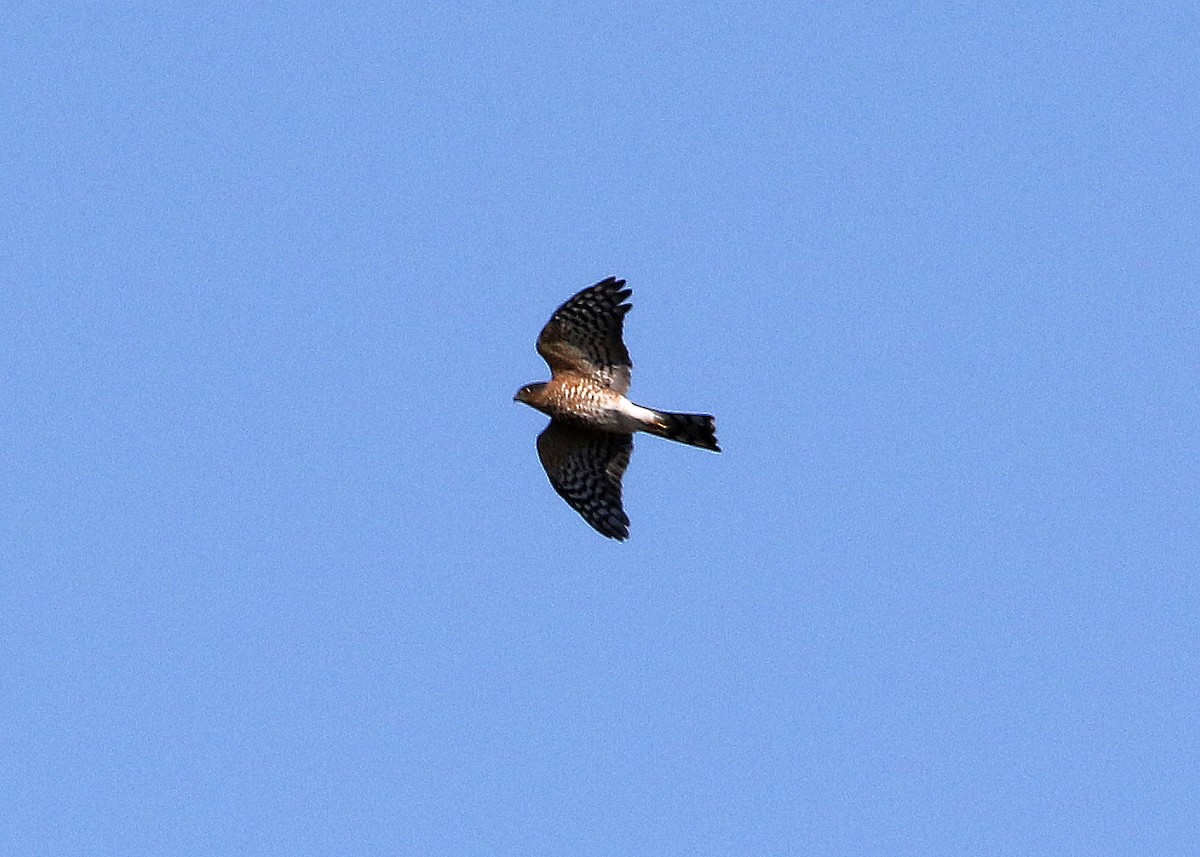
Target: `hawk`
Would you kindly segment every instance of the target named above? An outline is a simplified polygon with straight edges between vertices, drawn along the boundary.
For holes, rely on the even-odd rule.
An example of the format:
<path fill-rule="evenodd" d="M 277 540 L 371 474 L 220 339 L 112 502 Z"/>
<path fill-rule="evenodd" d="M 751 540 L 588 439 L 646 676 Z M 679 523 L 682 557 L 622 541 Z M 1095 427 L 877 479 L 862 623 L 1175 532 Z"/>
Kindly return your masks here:
<path fill-rule="evenodd" d="M 513 398 L 549 415 L 552 420 L 536 441 L 539 458 L 554 489 L 587 523 L 603 535 L 622 541 L 628 537 L 629 520 L 622 506 L 622 478 L 632 456 L 632 435 L 639 431 L 719 452 L 712 415 L 663 412 L 634 404 L 626 395 L 630 386 L 632 364 L 623 339 L 623 320 L 631 306 L 625 302 L 633 292 L 623 288 L 626 280 L 610 277 L 577 293 L 556 310 L 537 338 L 537 350 L 551 368 L 551 381 L 524 385 Z"/>

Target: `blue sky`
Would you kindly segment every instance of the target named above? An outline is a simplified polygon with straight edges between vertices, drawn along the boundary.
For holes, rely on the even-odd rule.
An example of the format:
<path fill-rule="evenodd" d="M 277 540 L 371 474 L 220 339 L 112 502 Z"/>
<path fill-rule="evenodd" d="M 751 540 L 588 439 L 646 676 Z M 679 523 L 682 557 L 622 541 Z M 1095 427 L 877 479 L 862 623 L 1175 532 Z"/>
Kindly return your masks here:
<path fill-rule="evenodd" d="M 0 853 L 28 855 L 797 855 L 1187 854 L 1200 836 L 1199 582 L 1200 42 L 1192 4 L 678 4 L 276 5 L 9 3 L 1 14 L 3 369 L 0 622 Z M 573 292 L 610 274 L 628 278 L 635 308 L 626 322 L 638 402 L 717 414 L 722 455 L 640 437 L 624 488 L 633 537 L 621 545 L 596 535 L 550 490 L 533 451 L 544 417 L 510 400 L 519 385 L 546 377 L 532 342 L 552 310 Z"/>

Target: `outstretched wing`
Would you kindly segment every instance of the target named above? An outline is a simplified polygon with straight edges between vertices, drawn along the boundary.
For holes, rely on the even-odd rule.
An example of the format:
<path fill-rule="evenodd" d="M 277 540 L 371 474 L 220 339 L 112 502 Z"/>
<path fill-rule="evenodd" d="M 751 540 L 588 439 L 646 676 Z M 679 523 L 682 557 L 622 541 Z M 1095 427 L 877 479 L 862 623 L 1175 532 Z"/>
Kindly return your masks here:
<path fill-rule="evenodd" d="M 578 373 L 622 394 L 629 390 L 632 365 L 623 337 L 623 318 L 632 307 L 624 302 L 631 294 L 631 290 L 624 289 L 625 280 L 610 277 L 577 293 L 557 309 L 538 337 L 537 350 L 549 365 L 553 375 L 557 376 L 561 373 Z"/>
<path fill-rule="evenodd" d="M 615 434 L 578 428 L 553 420 L 537 439 L 539 458 L 556 492 L 596 530 L 607 537 L 623 540 L 628 537 L 629 520 L 623 509 L 621 480 L 630 460 L 633 446 L 631 435 Z"/>

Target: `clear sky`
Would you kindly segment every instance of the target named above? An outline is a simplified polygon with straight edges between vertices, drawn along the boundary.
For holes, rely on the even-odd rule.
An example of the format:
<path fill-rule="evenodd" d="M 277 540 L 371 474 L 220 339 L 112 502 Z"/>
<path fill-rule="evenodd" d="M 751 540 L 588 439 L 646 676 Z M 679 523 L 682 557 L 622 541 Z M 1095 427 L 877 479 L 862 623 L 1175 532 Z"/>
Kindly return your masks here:
<path fill-rule="evenodd" d="M 7 855 L 1175 855 L 1200 842 L 1200 36 L 1194 3 L 793 4 L 334 4 L 6 3 L 0 14 L 0 355 L 0 752 L 0 853 Z M 510 400 L 519 385 L 547 377 L 533 339 L 561 300 L 609 274 L 628 278 L 635 308 L 626 321 L 637 402 L 717 414 L 721 456 L 641 436 L 624 487 L 633 536 L 624 545 L 599 537 L 551 491 L 533 449 L 545 417 Z"/>

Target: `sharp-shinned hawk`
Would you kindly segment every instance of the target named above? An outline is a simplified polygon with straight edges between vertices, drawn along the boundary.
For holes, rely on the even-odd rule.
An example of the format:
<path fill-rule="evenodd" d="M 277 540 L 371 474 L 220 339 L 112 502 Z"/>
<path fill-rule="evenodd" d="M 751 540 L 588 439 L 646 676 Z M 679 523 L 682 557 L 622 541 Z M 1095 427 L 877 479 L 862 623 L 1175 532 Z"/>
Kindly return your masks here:
<path fill-rule="evenodd" d="M 625 281 L 610 277 L 577 293 L 557 309 L 538 337 L 537 350 L 550 366 L 551 381 L 524 385 L 513 398 L 549 415 L 552 421 L 536 440 L 539 457 L 554 489 L 588 524 L 607 537 L 626 540 L 630 521 L 622 508 L 621 481 L 633 450 L 632 434 L 639 431 L 719 452 L 714 419 L 711 415 L 662 412 L 637 405 L 628 399 L 632 364 L 623 339 L 623 319 L 632 306 L 624 302 L 632 293 L 624 287 Z"/>

